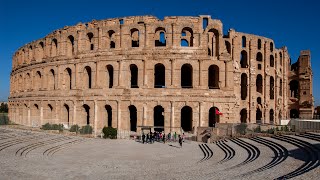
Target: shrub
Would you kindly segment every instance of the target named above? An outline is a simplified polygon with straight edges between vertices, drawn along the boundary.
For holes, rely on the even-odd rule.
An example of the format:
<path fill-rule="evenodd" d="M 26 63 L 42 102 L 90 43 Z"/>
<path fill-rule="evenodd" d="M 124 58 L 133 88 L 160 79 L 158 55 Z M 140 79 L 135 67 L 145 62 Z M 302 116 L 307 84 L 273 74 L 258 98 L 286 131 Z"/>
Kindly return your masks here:
<path fill-rule="evenodd" d="M 261 133 L 261 126 L 257 126 L 254 130 L 254 132 L 259 133 Z"/>
<path fill-rule="evenodd" d="M 245 135 L 246 134 L 247 124 L 243 123 L 240 124 L 235 127 L 236 128 L 236 132 L 242 135 Z"/>
<path fill-rule="evenodd" d="M 270 128 L 272 129 L 268 129 L 267 132 L 267 133 L 272 134 L 274 134 L 274 128 Z"/>
<path fill-rule="evenodd" d="M 49 123 L 47 123 L 41 126 L 43 127 L 40 129 L 47 130 L 51 130 L 51 124 Z"/>
<path fill-rule="evenodd" d="M 73 125 L 72 125 L 69 131 L 72 132 L 79 132 L 80 128 L 77 124 Z"/>
<path fill-rule="evenodd" d="M 102 131 L 104 135 L 103 138 L 105 138 L 116 139 L 117 137 L 117 130 L 116 128 L 108 127 L 104 127 Z"/>
<path fill-rule="evenodd" d="M 56 130 L 63 131 L 64 126 L 62 125 L 64 124 L 53 124 L 47 123 L 41 126 L 43 127 L 40 129 L 47 130 Z"/>
<path fill-rule="evenodd" d="M 92 134 L 93 128 L 89 125 L 85 125 L 87 126 L 81 126 L 83 127 L 79 130 L 80 132 L 80 134 Z"/>

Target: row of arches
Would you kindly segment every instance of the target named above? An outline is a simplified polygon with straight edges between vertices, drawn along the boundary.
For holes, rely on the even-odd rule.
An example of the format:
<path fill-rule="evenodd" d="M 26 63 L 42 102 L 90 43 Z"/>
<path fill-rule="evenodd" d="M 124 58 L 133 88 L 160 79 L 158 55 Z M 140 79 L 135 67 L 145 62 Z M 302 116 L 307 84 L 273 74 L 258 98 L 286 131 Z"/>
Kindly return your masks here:
<path fill-rule="evenodd" d="M 247 46 L 247 40 L 246 36 L 242 36 L 242 41 L 241 45 L 242 43 L 242 48 L 246 48 Z M 258 50 L 261 50 L 262 48 L 262 41 L 261 39 L 257 39 L 257 46 L 256 46 Z M 273 42 L 270 42 L 269 44 L 269 48 L 270 52 L 273 52 L 274 48 L 274 46 Z M 253 40 L 250 40 L 250 44 L 252 41 Z M 268 43 L 265 43 L 265 47 L 266 45 Z"/>
<path fill-rule="evenodd" d="M 248 123 L 248 113 L 246 108 L 242 108 L 244 109 L 241 109 L 240 114 L 240 122 L 243 123 Z M 256 123 L 261 124 L 262 122 L 262 112 L 260 108 L 257 108 L 256 111 Z M 274 111 L 275 110 L 271 109 L 269 111 L 269 122 L 270 124 L 274 124 L 275 122 L 274 123 L 275 118 L 274 115 Z M 282 116 L 281 117 L 281 112 L 279 112 L 279 120 L 280 120 Z"/>
<path fill-rule="evenodd" d="M 240 56 L 240 64 L 241 68 L 248 68 L 249 64 L 248 66 L 248 55 L 246 50 L 242 50 Z M 274 67 L 275 65 L 275 59 L 273 55 L 270 55 L 269 58 L 269 63 L 270 67 Z M 261 62 L 263 61 L 263 56 L 261 52 L 258 52 L 256 55 L 256 61 Z M 281 65 L 283 64 L 281 63 L 280 63 Z M 282 62 L 282 59 L 281 60 Z"/>
<path fill-rule="evenodd" d="M 43 72 L 39 70 L 34 73 L 34 76 L 28 72 L 23 77 L 22 74 L 15 76 L 11 82 L 17 83 L 12 86 L 14 90 L 19 92 L 26 90 L 28 91 L 33 90 L 40 90 L 44 89 L 51 90 L 57 90 L 57 74 L 54 69 L 50 69 L 47 73 L 46 82 L 44 82 L 43 77 L 44 77 Z M 161 63 L 154 64 L 154 88 L 166 88 L 166 75 L 167 74 L 165 66 Z M 193 68 L 191 64 L 183 64 L 181 67 L 181 84 L 180 84 L 182 88 L 193 88 Z M 61 89 L 69 90 L 74 88 L 75 79 L 73 70 L 69 66 L 63 70 L 62 76 L 60 74 L 61 80 Z M 81 72 L 82 76 L 80 80 L 84 89 L 89 89 L 93 88 L 93 80 L 96 78 L 90 65 L 85 66 Z M 219 67 L 216 65 L 210 65 L 208 69 L 208 89 L 219 89 Z M 129 64 L 130 78 L 130 88 L 139 88 L 138 82 L 139 74 L 139 70 L 136 64 Z M 114 70 L 113 66 L 109 64 L 110 65 L 106 65 L 104 78 L 106 79 L 105 86 L 112 88 L 114 83 Z"/>
<path fill-rule="evenodd" d="M 16 53 L 14 57 L 15 64 L 19 65 L 24 63 L 24 62 L 28 64 L 32 61 L 39 61 L 45 58 L 50 57 L 54 57 L 60 55 L 73 56 L 79 51 L 92 51 L 100 49 L 109 49 L 120 48 L 120 44 L 127 44 L 125 43 L 120 43 L 119 33 L 116 32 L 116 30 L 109 30 L 101 37 L 93 32 L 94 31 L 85 33 L 81 39 L 79 34 L 71 33 L 65 37 L 65 40 L 57 38 L 49 38 L 45 41 L 41 41 L 36 44 L 31 44 L 23 48 Z M 208 40 L 208 56 L 219 56 L 219 30 L 212 28 L 206 31 L 206 35 Z M 195 47 L 194 38 L 194 33 L 192 27 L 183 27 L 180 32 L 180 47 Z M 154 47 L 162 47 L 167 46 L 167 41 L 168 39 L 166 27 L 157 27 L 154 32 L 154 36 L 149 36 L 154 38 Z M 138 28 L 133 28 L 129 30 L 130 42 L 130 46 L 134 48 L 137 47 L 141 47 L 142 38 L 141 34 L 141 30 Z M 102 37 L 102 40 L 98 39 Z M 100 43 L 100 40 L 104 43 Z M 62 45 L 63 42 L 66 45 Z M 65 46 L 65 48 L 59 46 Z M 101 47 L 97 47 L 100 45 Z"/>

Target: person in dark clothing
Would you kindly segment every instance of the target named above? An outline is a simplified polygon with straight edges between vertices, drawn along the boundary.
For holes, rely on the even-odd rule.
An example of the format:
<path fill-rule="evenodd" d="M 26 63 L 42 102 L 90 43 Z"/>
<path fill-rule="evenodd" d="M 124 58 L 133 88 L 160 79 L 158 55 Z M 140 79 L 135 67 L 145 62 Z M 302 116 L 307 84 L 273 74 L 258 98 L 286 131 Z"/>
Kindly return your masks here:
<path fill-rule="evenodd" d="M 149 134 L 147 134 L 146 141 L 147 145 L 149 142 L 149 138 L 150 140 Z"/>
<path fill-rule="evenodd" d="M 145 142 L 145 136 L 143 132 L 142 137 L 142 141 L 144 145 Z"/>
<path fill-rule="evenodd" d="M 163 143 L 165 143 L 166 137 L 165 133 L 164 132 L 162 139 L 163 137 Z"/>
<path fill-rule="evenodd" d="M 182 147 L 182 138 L 179 134 L 179 142 L 181 149 Z"/>

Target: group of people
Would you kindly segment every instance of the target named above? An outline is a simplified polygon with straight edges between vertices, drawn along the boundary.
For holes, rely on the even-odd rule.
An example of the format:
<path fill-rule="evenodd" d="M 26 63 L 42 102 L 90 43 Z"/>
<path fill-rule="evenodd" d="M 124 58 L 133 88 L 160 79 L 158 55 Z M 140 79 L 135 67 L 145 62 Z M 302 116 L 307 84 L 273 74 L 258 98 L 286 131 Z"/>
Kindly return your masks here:
<path fill-rule="evenodd" d="M 179 141 L 180 147 L 182 147 L 182 142 L 184 142 L 184 140 L 185 137 L 184 132 L 182 136 L 177 134 L 176 131 L 174 134 L 168 133 L 167 135 L 163 132 L 159 132 L 155 131 L 154 133 L 152 132 L 146 134 L 146 136 L 143 132 L 141 138 L 143 144 L 148 143 L 146 144 L 150 143 L 151 144 L 155 142 L 155 141 L 160 142 L 166 143 L 166 141 L 173 142 Z"/>

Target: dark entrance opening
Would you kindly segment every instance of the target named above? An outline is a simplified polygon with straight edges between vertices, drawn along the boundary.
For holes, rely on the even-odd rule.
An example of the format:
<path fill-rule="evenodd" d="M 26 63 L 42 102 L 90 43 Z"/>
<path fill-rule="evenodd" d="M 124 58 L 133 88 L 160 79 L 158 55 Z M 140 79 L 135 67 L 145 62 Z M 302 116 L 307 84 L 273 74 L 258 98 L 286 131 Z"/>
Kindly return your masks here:
<path fill-rule="evenodd" d="M 292 80 L 289 85 L 290 85 L 290 97 L 298 98 L 298 96 L 299 82 L 296 80 Z"/>
<path fill-rule="evenodd" d="M 290 118 L 299 118 L 299 111 L 296 109 L 291 109 L 290 112 Z"/>
<path fill-rule="evenodd" d="M 135 106 L 134 105 L 130 105 L 129 107 L 130 115 L 130 129 L 131 131 L 135 131 L 136 133 L 137 129 L 137 110 Z"/>
<path fill-rule="evenodd" d="M 138 88 L 138 69 L 136 65 L 135 64 L 131 64 L 130 66 L 131 76 L 131 88 Z"/>
<path fill-rule="evenodd" d="M 219 116 L 216 112 L 216 110 L 220 110 L 216 107 L 211 107 L 209 110 L 209 122 L 208 120 L 209 124 L 209 127 L 215 127 L 215 124 L 218 123 L 219 123 Z"/>
<path fill-rule="evenodd" d="M 86 113 L 86 121 L 87 125 L 90 125 L 90 107 L 88 105 L 84 104 L 83 107 Z"/>
<path fill-rule="evenodd" d="M 184 106 L 181 110 L 181 128 L 185 131 L 191 131 L 192 129 L 192 108 L 188 106 Z"/>
<path fill-rule="evenodd" d="M 184 88 L 192 88 L 192 87 L 193 71 L 192 73 L 193 69 L 192 66 L 189 64 L 184 64 L 181 68 L 181 87 Z"/>
<path fill-rule="evenodd" d="M 209 89 L 218 89 L 219 87 L 219 67 L 215 65 L 211 65 L 208 70 L 209 74 L 207 75 L 209 76 L 208 79 L 208 83 Z"/>
<path fill-rule="evenodd" d="M 247 96 L 247 74 L 243 73 L 242 72 L 241 79 L 241 100 L 245 100 Z"/>
<path fill-rule="evenodd" d="M 108 127 L 112 127 L 112 109 L 110 105 L 105 105 L 105 108 L 107 112 L 107 123 Z"/>
<path fill-rule="evenodd" d="M 159 63 L 160 64 L 156 64 L 155 66 L 154 79 L 154 88 L 164 88 L 165 86 L 165 69 L 164 65 Z"/>
<path fill-rule="evenodd" d="M 90 67 L 88 66 L 85 67 L 85 68 L 87 76 L 88 84 L 87 83 L 87 88 L 89 88 L 90 89 L 92 84 L 91 73 L 92 72 Z"/>
<path fill-rule="evenodd" d="M 242 123 L 247 123 L 247 110 L 246 109 L 242 109 L 240 112 L 240 114 L 241 120 L 240 118 L 241 122 Z"/>
<path fill-rule="evenodd" d="M 70 115 L 69 112 L 70 114 L 69 107 L 69 106 L 65 104 L 64 103 L 65 110 L 67 117 L 68 126 L 69 126 L 70 120 Z"/>
<path fill-rule="evenodd" d="M 162 106 L 158 105 L 159 106 L 155 106 L 154 109 L 154 128 L 155 126 L 154 131 L 156 131 L 160 132 L 164 131 L 164 117 L 163 112 L 164 114 L 164 108 Z"/>
<path fill-rule="evenodd" d="M 112 88 L 113 86 L 113 66 L 111 65 L 107 65 L 107 69 L 109 77 L 109 88 Z"/>
<path fill-rule="evenodd" d="M 262 117 L 262 113 L 260 109 L 258 108 L 256 111 L 256 123 L 261 124 Z"/>
<path fill-rule="evenodd" d="M 270 120 L 270 124 L 274 124 L 274 110 L 272 109 L 270 109 L 269 116 Z"/>

